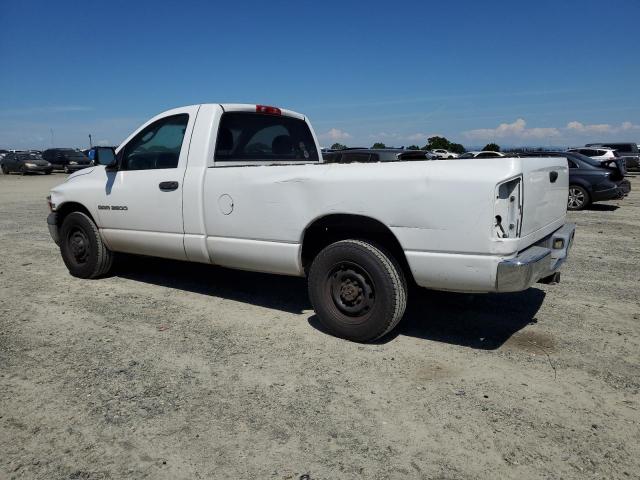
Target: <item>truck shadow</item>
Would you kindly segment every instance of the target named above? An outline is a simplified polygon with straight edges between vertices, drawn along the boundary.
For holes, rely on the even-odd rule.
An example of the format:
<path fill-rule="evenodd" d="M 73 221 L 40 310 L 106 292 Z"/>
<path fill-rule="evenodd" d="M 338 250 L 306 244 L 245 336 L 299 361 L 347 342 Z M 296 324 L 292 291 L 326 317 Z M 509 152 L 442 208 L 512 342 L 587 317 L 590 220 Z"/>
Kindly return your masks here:
<path fill-rule="evenodd" d="M 396 334 L 406 335 L 441 342 L 459 345 L 477 349 L 490 350 L 498 349 L 514 334 L 528 325 L 538 322 L 535 317 L 545 298 L 545 292 L 535 287 L 522 292 L 498 294 L 465 294 L 416 289 L 409 305 L 405 317 Z"/>
<path fill-rule="evenodd" d="M 305 279 L 301 278 L 242 271 L 202 264 L 131 255 L 120 255 L 113 276 L 185 291 L 242 302 L 295 314 L 302 314 L 304 310 L 311 309 L 308 297 Z"/>
<path fill-rule="evenodd" d="M 499 348 L 516 333 L 528 325 L 537 323 L 535 316 L 543 302 L 545 294 L 542 290 L 531 288 L 523 292 L 500 294 L 465 294 L 437 291 L 415 288 L 411 293 L 407 310 L 403 319 L 396 329 L 375 343 L 386 344 L 401 335 L 484 350 L 494 350 Z M 309 319 L 309 323 L 315 328 L 328 334 L 315 315 Z"/>
<path fill-rule="evenodd" d="M 415 287 L 411 293 L 409 305 L 403 321 L 396 330 L 377 342 L 387 343 L 399 335 L 403 335 L 478 349 L 489 350 L 497 349 L 513 335 L 526 326 L 536 322 L 535 317 L 545 297 L 545 292 L 536 288 L 516 293 L 475 295 L 433 291 Z M 299 315 L 312 308 L 309 301 L 305 279 L 241 271 L 200 264 L 125 255 L 118 263 L 114 275 L 132 280 L 251 304 Z M 321 332 L 328 333 L 313 313 L 308 319 L 310 325 Z"/>

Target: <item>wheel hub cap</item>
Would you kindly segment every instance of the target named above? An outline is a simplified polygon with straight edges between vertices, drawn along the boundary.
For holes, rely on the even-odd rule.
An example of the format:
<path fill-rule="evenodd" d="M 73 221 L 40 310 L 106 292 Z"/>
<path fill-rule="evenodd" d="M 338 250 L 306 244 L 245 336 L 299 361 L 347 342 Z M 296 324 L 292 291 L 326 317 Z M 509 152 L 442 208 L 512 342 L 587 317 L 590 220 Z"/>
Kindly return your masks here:
<path fill-rule="evenodd" d="M 373 306 L 375 299 L 373 284 L 368 275 L 364 270 L 356 266 L 342 264 L 334 267 L 329 277 L 329 286 L 334 304 L 341 312 L 350 316 L 362 316 L 369 312 Z"/>
<path fill-rule="evenodd" d="M 86 261 L 88 254 L 88 240 L 84 232 L 77 230 L 72 233 L 69 238 L 69 246 L 72 254 L 75 259 L 78 263 L 83 263 Z"/>
<path fill-rule="evenodd" d="M 582 205 L 584 201 L 584 197 L 583 193 L 579 190 L 575 189 L 570 189 L 569 192 L 569 205 L 573 207 L 578 207 Z"/>

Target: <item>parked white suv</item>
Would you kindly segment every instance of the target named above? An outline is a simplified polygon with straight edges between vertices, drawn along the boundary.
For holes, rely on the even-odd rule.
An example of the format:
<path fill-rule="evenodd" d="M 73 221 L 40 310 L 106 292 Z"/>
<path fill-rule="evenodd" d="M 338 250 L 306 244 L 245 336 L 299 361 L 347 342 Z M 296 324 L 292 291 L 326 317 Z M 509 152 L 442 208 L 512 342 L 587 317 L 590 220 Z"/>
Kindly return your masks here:
<path fill-rule="evenodd" d="M 571 148 L 566 151 L 570 152 L 574 152 L 579 153 L 599 161 L 608 161 L 613 160 L 619 157 L 616 150 L 612 148 L 604 147 L 599 147 L 591 146 L 589 147 L 581 147 Z"/>
<path fill-rule="evenodd" d="M 95 151 L 97 165 L 71 174 L 66 182 L 50 190 L 48 227 L 72 276 L 94 279 L 109 272 L 116 251 L 308 278 L 310 300 L 322 324 L 336 335 L 358 341 L 371 341 L 391 331 L 404 315 L 409 285 L 463 292 L 509 292 L 525 290 L 537 281 L 556 282 L 573 240 L 575 225 L 565 223 L 569 176 L 566 158 L 541 157 L 535 160 L 508 157 L 499 162 L 488 159 L 458 162 L 419 160 L 367 163 L 325 163 L 307 116 L 275 107 L 240 104 L 201 104 L 169 110 L 145 122 L 116 149 L 98 146 Z"/>
<path fill-rule="evenodd" d="M 457 157 L 461 159 L 478 158 L 494 158 L 505 157 L 506 155 L 500 152 L 490 151 L 471 151 L 463 154 Z"/>
<path fill-rule="evenodd" d="M 443 149 L 434 149 L 430 151 L 434 157 L 438 159 L 449 159 L 458 158 L 459 154 Z"/>

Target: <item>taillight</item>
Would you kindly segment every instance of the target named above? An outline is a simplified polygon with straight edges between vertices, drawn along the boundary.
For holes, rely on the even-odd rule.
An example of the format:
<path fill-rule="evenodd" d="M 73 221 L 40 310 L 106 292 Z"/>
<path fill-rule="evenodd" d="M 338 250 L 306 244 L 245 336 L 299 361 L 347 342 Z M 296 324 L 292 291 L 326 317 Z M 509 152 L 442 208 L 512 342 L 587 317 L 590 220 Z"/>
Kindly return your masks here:
<path fill-rule="evenodd" d="M 256 112 L 259 113 L 276 115 L 280 115 L 282 114 L 281 109 L 276 107 L 270 106 L 260 105 L 256 105 Z"/>
<path fill-rule="evenodd" d="M 498 238 L 514 238 L 520 235 L 522 219 L 522 176 L 497 185 L 495 193 L 494 215 L 494 221 L 493 234 Z"/>

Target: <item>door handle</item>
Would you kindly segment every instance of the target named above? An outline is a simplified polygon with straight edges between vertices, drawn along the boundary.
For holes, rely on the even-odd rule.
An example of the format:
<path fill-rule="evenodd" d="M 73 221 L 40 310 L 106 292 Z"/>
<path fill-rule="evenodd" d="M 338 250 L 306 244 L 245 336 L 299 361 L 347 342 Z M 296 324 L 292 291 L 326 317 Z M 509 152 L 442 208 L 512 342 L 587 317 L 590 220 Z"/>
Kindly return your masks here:
<path fill-rule="evenodd" d="M 159 182 L 159 189 L 162 191 L 171 191 L 176 190 L 179 186 L 179 182 L 175 181 L 167 181 L 163 182 Z"/>
<path fill-rule="evenodd" d="M 549 178 L 551 183 L 555 183 L 558 177 L 558 172 L 556 171 L 553 171 L 549 172 Z"/>

